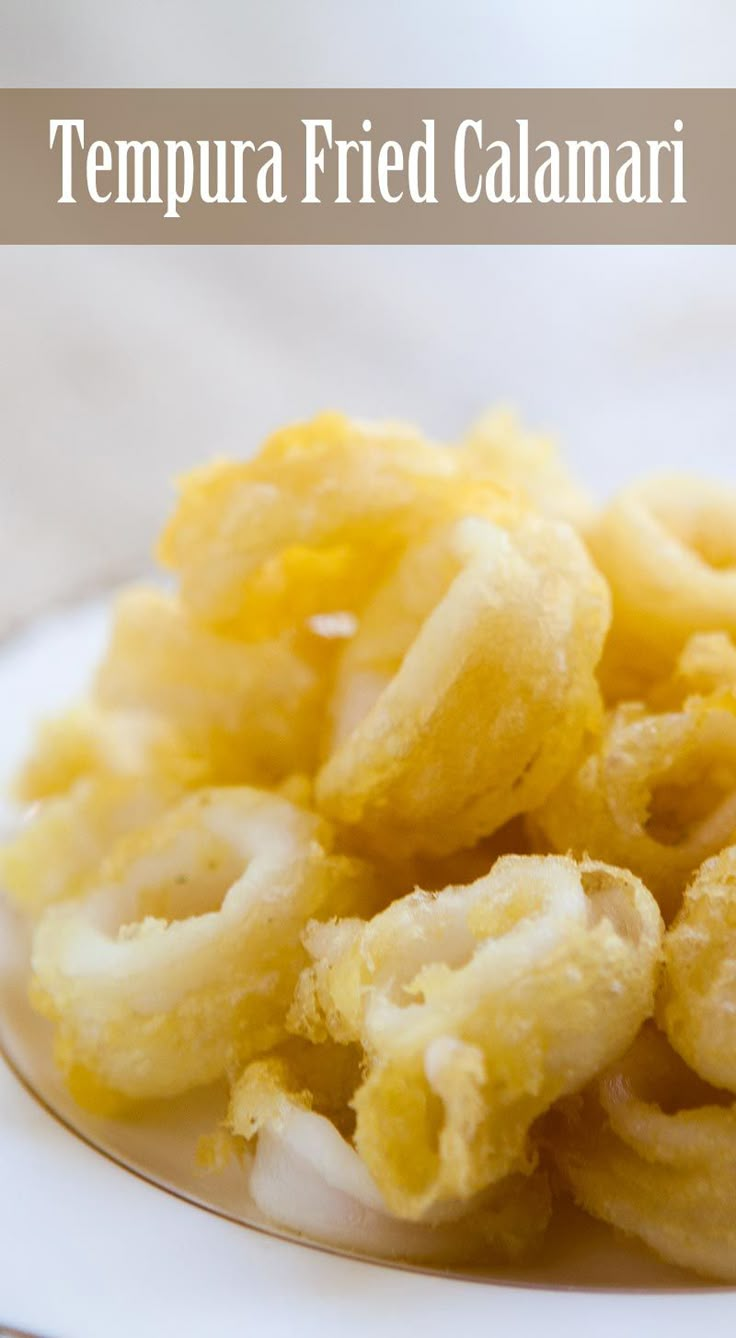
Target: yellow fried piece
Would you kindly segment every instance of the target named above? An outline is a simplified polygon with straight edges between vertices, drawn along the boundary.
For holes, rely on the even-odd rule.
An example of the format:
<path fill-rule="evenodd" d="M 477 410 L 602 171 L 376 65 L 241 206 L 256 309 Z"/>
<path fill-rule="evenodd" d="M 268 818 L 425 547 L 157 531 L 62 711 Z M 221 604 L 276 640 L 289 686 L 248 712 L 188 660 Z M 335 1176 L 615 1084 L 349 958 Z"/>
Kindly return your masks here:
<path fill-rule="evenodd" d="M 680 650 L 693 633 L 715 631 L 736 634 L 736 488 L 687 477 L 653 478 L 626 489 L 604 509 L 588 535 L 594 558 L 612 588 L 614 617 L 602 667 L 603 682 L 607 692 L 615 699 L 640 696 L 649 685 L 669 672 Z"/>
<path fill-rule="evenodd" d="M 176 799 L 181 792 L 176 785 L 161 778 L 110 777 L 80 779 L 67 792 L 46 800 L 29 817 L 10 841 L 0 849 L 0 884 L 18 909 L 34 918 L 51 904 L 83 895 L 110 849 L 117 840 L 157 819 Z"/>
<path fill-rule="evenodd" d="M 598 1218 L 643 1241 L 665 1259 L 713 1278 L 736 1282 L 736 1110 L 723 1094 L 708 1086 L 690 1072 L 653 1026 L 646 1026 L 627 1055 L 580 1096 L 567 1100 L 550 1118 L 548 1132 L 555 1161 L 579 1205 Z"/>
<path fill-rule="evenodd" d="M 332 750 L 316 780 L 318 806 L 332 819 L 355 829 L 370 848 L 392 858 L 414 853 L 441 855 L 473 845 L 515 816 L 539 804 L 575 761 L 585 732 L 598 719 L 600 707 L 595 672 L 608 622 L 607 590 L 570 527 L 530 516 L 509 532 L 487 520 L 468 519 L 441 530 L 424 547 L 411 549 L 365 611 L 358 633 L 341 654 L 332 704 Z"/>
<path fill-rule="evenodd" d="M 673 1046 L 691 1067 L 710 1083 L 736 1092 L 736 847 L 730 847 L 704 863 L 685 893 L 682 909 L 665 939 L 665 970 L 659 1004 L 659 1019 Z"/>
<path fill-rule="evenodd" d="M 393 1258 L 448 1264 L 475 1260 L 514 1259 L 529 1253 L 543 1236 L 550 1214 L 550 1197 L 545 1175 L 512 1176 L 491 1191 L 470 1200 L 445 1205 L 442 1213 L 429 1214 L 421 1223 L 409 1223 L 393 1216 L 361 1159 L 339 1126 L 347 1121 L 326 1116 L 311 1084 L 311 1071 L 324 1051 L 328 1067 L 339 1067 L 334 1045 L 308 1047 L 296 1063 L 281 1056 L 251 1062 L 233 1088 L 228 1121 L 233 1134 L 258 1141 L 248 1187 L 260 1210 L 281 1226 L 342 1247 Z M 311 1064 L 306 1050 L 313 1051 Z"/>
<path fill-rule="evenodd" d="M 54 902 L 82 895 L 115 840 L 153 821 L 185 791 L 203 780 L 203 766 L 178 730 L 146 711 L 106 710 L 93 703 L 84 703 L 43 724 L 14 785 L 18 798 L 36 803 L 13 837 L 0 851 L 0 882 L 18 908 L 35 917 Z"/>
<path fill-rule="evenodd" d="M 588 861 L 578 865 L 565 858 L 506 856 L 474 884 L 432 895 L 419 891 L 395 903 L 369 923 L 354 920 L 309 927 L 305 941 L 314 963 L 300 978 L 289 1020 L 290 1027 L 318 1043 L 327 1038 L 364 1047 L 366 1077 L 353 1099 L 357 1116 L 354 1145 L 393 1214 L 415 1220 L 447 1200 L 468 1199 L 512 1173 L 530 1171 L 535 1161 L 529 1134 L 533 1122 L 561 1095 L 575 1090 L 626 1048 L 652 1009 L 662 925 L 655 900 L 631 873 Z"/>
<path fill-rule="evenodd" d="M 583 531 L 593 522 L 594 510 L 591 498 L 569 473 L 552 440 L 540 435 L 523 431 L 516 415 L 507 409 L 494 409 L 483 415 L 468 431 L 459 448 L 464 454 L 473 469 L 521 493 L 536 510 L 553 518 L 567 521 Z"/>
<path fill-rule="evenodd" d="M 314 816 L 262 791 L 235 789 L 202 791 L 184 800 L 148 830 L 119 845 L 100 871 L 98 885 L 81 901 L 49 909 L 35 931 L 32 956 L 34 1001 L 56 1024 L 56 1054 L 72 1092 L 80 1103 L 106 1110 L 116 1098 L 131 1100 L 171 1096 L 212 1080 L 283 1038 L 286 1011 L 305 955 L 298 935 L 309 917 L 345 913 L 362 905 L 373 888 L 371 871 L 354 860 L 327 854 L 322 843 L 330 840 L 329 830 Z"/>
<path fill-rule="evenodd" d="M 621 705 L 610 714 L 605 733 L 572 777 L 568 777 L 548 799 L 531 821 L 553 850 L 591 856 L 628 867 L 643 880 L 657 898 L 667 921 L 677 912 L 685 883 L 702 861 L 733 839 L 736 832 L 736 706 L 732 693 L 718 693 L 710 697 L 689 699 L 681 711 L 654 714 L 638 704 Z"/>
<path fill-rule="evenodd" d="M 698 633 L 689 639 L 678 658 L 671 676 L 656 683 L 648 697 L 648 703 L 656 710 L 679 709 L 692 697 L 707 697 L 716 692 L 736 690 L 736 646 L 725 633 Z"/>
<path fill-rule="evenodd" d="M 30 803 L 65 794 L 82 780 L 141 777 L 163 779 L 183 787 L 203 780 L 202 764 L 189 750 L 180 732 L 169 723 L 140 708 L 108 710 L 93 702 L 86 701 L 41 724 L 29 755 L 20 769 L 13 786 L 15 796 L 23 803 Z"/>
<path fill-rule="evenodd" d="M 398 425 L 361 426 L 335 413 L 325 413 L 309 422 L 284 429 L 268 440 L 255 458 L 245 462 L 219 462 L 190 474 L 183 482 L 178 506 L 159 545 L 162 561 L 179 574 L 184 602 L 198 620 L 226 632 L 264 638 L 300 626 L 316 614 L 355 612 L 400 552 L 450 515 L 514 511 L 500 486 L 476 476 L 454 452 L 428 444 L 414 430 Z"/>
<path fill-rule="evenodd" d="M 105 707 L 144 710 L 179 730 L 191 752 L 201 760 L 210 782 L 272 784 L 292 773 L 312 771 L 315 764 L 324 694 L 320 657 L 325 653 L 318 640 L 286 635 L 277 640 L 248 644 L 209 632 L 195 625 L 175 598 L 155 589 L 137 588 L 126 593 L 118 603 L 110 645 L 96 678 L 96 697 Z"/>

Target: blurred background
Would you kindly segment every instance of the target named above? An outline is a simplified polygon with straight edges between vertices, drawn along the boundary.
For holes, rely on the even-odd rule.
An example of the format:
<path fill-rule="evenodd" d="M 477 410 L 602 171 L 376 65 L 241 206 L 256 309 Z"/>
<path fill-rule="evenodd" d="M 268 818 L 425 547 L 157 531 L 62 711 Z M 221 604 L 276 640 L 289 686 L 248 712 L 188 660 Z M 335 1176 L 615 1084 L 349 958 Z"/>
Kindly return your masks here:
<path fill-rule="evenodd" d="M 732 248 L 6 248 L 0 252 L 0 633 L 44 606 L 142 571 L 169 499 L 172 476 L 215 453 L 249 453 L 274 426 L 330 405 L 363 416 L 414 419 L 434 436 L 454 436 L 487 404 L 513 403 L 529 423 L 557 434 L 571 460 L 598 492 L 615 486 L 633 472 L 686 468 L 736 478 L 733 424 L 736 399 L 736 249 Z M 736 7 L 728 0 L 519 0 L 374 0 L 368 4 L 329 0 L 127 0 L 1 0 L 0 73 L 5 86 L 733 86 L 736 72 Z"/>

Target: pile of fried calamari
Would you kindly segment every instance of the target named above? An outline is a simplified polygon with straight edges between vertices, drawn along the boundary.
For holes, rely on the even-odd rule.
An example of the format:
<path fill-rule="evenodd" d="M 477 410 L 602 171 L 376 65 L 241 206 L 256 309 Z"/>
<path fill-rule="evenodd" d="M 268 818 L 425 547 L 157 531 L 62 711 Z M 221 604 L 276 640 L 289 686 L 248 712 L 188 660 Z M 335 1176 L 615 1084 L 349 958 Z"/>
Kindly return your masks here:
<path fill-rule="evenodd" d="M 247 1149 L 250 1193 L 270 1218 L 313 1236 L 386 1255 L 445 1263 L 520 1258 L 542 1239 L 558 1196 L 647 1243 L 664 1258 L 718 1278 L 736 1280 L 736 642 L 736 490 L 668 477 L 631 487 L 598 511 L 569 478 L 547 441 L 523 434 L 509 415 L 491 415 L 454 446 L 434 446 L 406 427 L 356 425 L 332 413 L 278 433 L 247 463 L 218 462 L 187 477 L 159 547 L 176 589 L 134 588 L 119 599 L 108 647 L 87 700 L 43 726 L 17 783 L 30 818 L 2 854 L 2 884 L 33 922 L 32 999 L 54 1026 L 57 1061 L 77 1102 L 104 1116 L 218 1081 L 230 1085 L 227 1120 L 204 1149 L 215 1170 L 229 1152 Z"/>

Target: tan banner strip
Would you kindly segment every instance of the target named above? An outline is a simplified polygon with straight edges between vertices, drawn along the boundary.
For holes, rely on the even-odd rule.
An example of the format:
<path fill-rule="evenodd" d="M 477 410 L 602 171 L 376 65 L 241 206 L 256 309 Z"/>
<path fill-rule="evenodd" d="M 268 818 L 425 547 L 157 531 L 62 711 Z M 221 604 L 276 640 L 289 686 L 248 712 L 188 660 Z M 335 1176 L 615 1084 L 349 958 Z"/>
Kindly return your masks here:
<path fill-rule="evenodd" d="M 733 167 L 736 90 L 91 90 L 4 89 L 0 93 L 0 243 L 189 244 L 530 243 L 613 244 L 730 243 L 736 240 L 736 173 Z"/>

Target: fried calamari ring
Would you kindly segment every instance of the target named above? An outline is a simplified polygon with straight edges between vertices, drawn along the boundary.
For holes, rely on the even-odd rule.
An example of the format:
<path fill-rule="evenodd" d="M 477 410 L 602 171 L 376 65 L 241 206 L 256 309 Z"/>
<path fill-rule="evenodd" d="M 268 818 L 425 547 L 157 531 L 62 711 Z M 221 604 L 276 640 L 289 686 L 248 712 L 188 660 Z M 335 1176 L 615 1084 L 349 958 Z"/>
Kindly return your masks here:
<path fill-rule="evenodd" d="M 157 590 L 140 588 L 129 591 L 120 600 L 108 652 L 97 675 L 96 698 L 44 724 L 14 786 L 21 800 L 43 802 L 0 855 L 0 875 L 17 905 L 35 915 L 51 902 L 80 895 L 115 839 L 154 819 L 184 791 L 209 783 L 257 782 L 268 785 L 315 767 L 326 690 L 324 655 L 320 642 L 284 636 L 279 641 L 246 645 L 210 633 L 194 625 L 175 599 Z"/>
<path fill-rule="evenodd" d="M 550 1200 L 546 1177 L 540 1172 L 530 1176 L 513 1176 L 486 1195 L 445 1206 L 445 1213 L 435 1213 L 420 1223 L 409 1223 L 393 1216 L 364 1163 L 333 1121 L 317 1109 L 312 1089 L 302 1087 L 292 1067 L 282 1059 L 270 1058 L 251 1063 L 233 1088 L 228 1119 L 232 1132 L 247 1139 L 258 1138 L 248 1187 L 256 1204 L 269 1218 L 283 1226 L 346 1249 L 364 1251 L 384 1257 L 447 1264 L 494 1258 L 515 1259 L 528 1253 L 540 1241 L 550 1216 Z"/>
<path fill-rule="evenodd" d="M 653 681 L 666 675 L 688 638 L 695 632 L 719 631 L 736 634 L 736 488 L 692 478 L 665 477 L 649 480 L 624 490 L 602 513 L 587 536 L 595 559 L 612 588 L 614 617 L 602 667 L 604 687 L 615 698 L 639 696 Z"/>
<path fill-rule="evenodd" d="M 16 907 L 28 915 L 36 917 L 52 904 L 84 895 L 103 860 L 117 840 L 149 824 L 166 811 L 180 795 L 180 789 L 165 780 L 116 777 L 78 780 L 68 792 L 45 800 L 0 850 L 0 884 Z"/>
<path fill-rule="evenodd" d="M 35 932 L 32 955 L 34 1002 L 56 1022 L 57 1056 L 75 1098 L 89 1107 L 106 1109 L 121 1097 L 131 1100 L 170 1096 L 210 1081 L 282 1038 L 286 1011 L 305 955 L 298 935 L 310 916 L 341 914 L 362 904 L 373 883 L 369 871 L 355 861 L 327 855 L 321 844 L 330 834 L 316 817 L 274 796 L 248 789 L 202 791 L 189 797 L 146 832 L 121 845 L 101 870 L 99 886 L 83 900 L 48 910 Z"/>
<path fill-rule="evenodd" d="M 453 514 L 506 512 L 511 504 L 499 485 L 471 474 L 458 454 L 426 442 L 416 431 L 397 424 L 364 426 L 327 412 L 306 423 L 286 428 L 268 440 L 255 458 L 245 462 L 218 462 L 185 478 L 177 510 L 165 530 L 160 547 L 162 560 L 179 574 L 184 602 L 198 620 L 223 630 L 236 630 L 251 638 L 301 626 L 315 614 L 356 612 L 389 564 L 410 543 Z"/>
<path fill-rule="evenodd" d="M 521 493 L 533 508 L 556 519 L 567 521 L 579 529 L 586 530 L 594 517 L 594 507 L 589 496 L 570 474 L 551 440 L 540 435 L 524 432 L 515 414 L 509 410 L 495 409 L 485 414 L 471 426 L 459 447 L 473 469 Z"/>
<path fill-rule="evenodd" d="M 573 764 L 585 731 L 599 716 L 599 696 L 594 673 L 608 621 L 607 591 L 571 528 L 530 516 L 509 532 L 486 520 L 466 519 L 438 532 L 424 547 L 411 549 L 365 611 L 358 632 L 341 656 L 332 704 L 332 751 L 316 780 L 317 803 L 329 817 L 357 831 L 370 848 L 390 857 L 415 853 L 439 855 L 470 846 L 542 800 Z"/>
<path fill-rule="evenodd" d="M 447 1201 L 469 1198 L 512 1173 L 528 1171 L 534 1165 L 529 1127 L 559 1097 L 578 1088 L 629 1044 L 652 1008 L 662 925 L 655 900 L 631 873 L 586 861 L 579 866 L 565 858 L 506 856 L 477 883 L 432 895 L 419 891 L 398 901 L 368 924 L 357 919 L 308 928 L 305 941 L 314 963 L 300 977 L 288 1025 L 318 1043 L 326 1038 L 363 1046 L 367 1075 L 352 1101 L 357 1115 L 355 1145 L 392 1213 L 414 1220 Z"/>
<path fill-rule="evenodd" d="M 86 702 L 43 724 L 15 784 L 18 798 L 37 803 L 0 852 L 0 881 L 18 908 L 35 917 L 51 903 L 81 895 L 114 841 L 159 817 L 185 790 L 202 781 L 203 768 L 177 729 L 143 711 L 109 711 Z"/>
<path fill-rule="evenodd" d="M 31 750 L 16 776 L 13 787 L 14 796 L 22 803 L 33 803 L 66 794 L 80 781 L 157 778 L 184 787 L 201 782 L 204 773 L 201 761 L 192 755 L 179 731 L 167 722 L 142 709 L 108 709 L 97 703 L 85 701 L 43 722 L 37 732 Z"/>
<path fill-rule="evenodd" d="M 178 600 L 156 589 L 139 588 L 126 592 L 118 602 L 110 644 L 96 679 L 95 696 L 105 707 L 144 710 L 179 730 L 192 753 L 201 760 L 211 783 L 272 784 L 293 773 L 314 770 L 324 701 L 322 643 L 291 635 L 253 645 L 211 633 L 193 623 Z"/>
<path fill-rule="evenodd" d="M 705 862 L 685 892 L 682 909 L 665 939 L 665 970 L 659 1002 L 659 1017 L 671 1043 L 692 1069 L 713 1085 L 736 1092 L 736 847 L 731 847 Z"/>
<path fill-rule="evenodd" d="M 547 1131 L 554 1160 L 579 1205 L 593 1215 L 642 1240 L 666 1260 L 718 1279 L 736 1281 L 736 1110 L 725 1097 L 691 1073 L 653 1026 L 646 1026 L 627 1055 L 580 1096 L 567 1100 L 549 1118 Z"/>
<path fill-rule="evenodd" d="M 736 708 L 732 693 L 690 699 L 681 711 L 656 714 L 637 704 L 621 705 L 611 713 L 603 738 L 575 772 L 558 787 L 532 819 L 532 829 L 539 829 L 554 850 L 589 855 L 630 868 L 656 896 L 667 921 L 677 912 L 685 883 L 702 861 L 732 840 L 736 831 Z"/>

